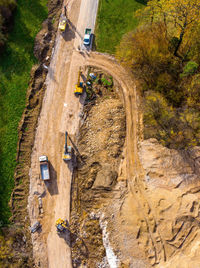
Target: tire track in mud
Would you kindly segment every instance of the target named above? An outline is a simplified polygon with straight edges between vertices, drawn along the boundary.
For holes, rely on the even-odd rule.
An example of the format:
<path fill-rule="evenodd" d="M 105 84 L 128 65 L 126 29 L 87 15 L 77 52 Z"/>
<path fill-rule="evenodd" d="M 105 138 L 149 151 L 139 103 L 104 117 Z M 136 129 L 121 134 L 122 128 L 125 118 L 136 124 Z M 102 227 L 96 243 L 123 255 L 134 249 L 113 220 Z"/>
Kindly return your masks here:
<path fill-rule="evenodd" d="M 71 215 L 70 219 L 71 231 L 80 239 L 73 241 L 72 251 L 72 255 L 74 267 L 78 267 L 84 263 L 88 267 L 97 267 L 95 263 L 101 263 L 105 256 L 105 249 L 102 242 L 103 235 L 99 215 L 103 215 L 103 209 L 112 199 L 113 194 L 117 191 L 116 186 L 118 179 L 119 165 L 122 160 L 122 155 L 125 138 L 125 113 L 121 95 L 115 84 L 110 88 L 105 87 L 98 81 L 93 87 L 95 94 L 95 99 L 85 105 L 83 110 L 84 118 L 79 131 L 77 143 L 82 158 L 77 157 L 77 167 L 75 170 L 71 190 Z M 90 68 L 90 72 L 97 73 L 99 78 L 103 76 L 110 78 L 102 70 Z"/>
<path fill-rule="evenodd" d="M 126 171 L 129 189 L 134 197 L 138 205 L 141 209 L 140 213 L 142 218 L 145 221 L 148 234 L 148 244 L 150 240 L 151 245 L 147 246 L 146 255 L 152 265 L 157 264 L 162 261 L 166 261 L 166 255 L 165 250 L 164 243 L 160 234 L 157 229 L 157 225 L 155 217 L 152 212 L 149 204 L 145 197 L 145 187 L 143 182 L 144 178 L 144 172 L 142 167 L 138 156 L 137 141 L 137 126 L 139 118 L 137 105 L 136 100 L 136 86 L 132 78 L 130 73 L 118 64 L 115 59 L 109 56 L 98 53 L 92 53 L 88 59 L 86 65 L 100 68 L 105 71 L 109 73 L 119 84 L 122 90 L 124 100 L 126 115 L 126 138 L 127 150 L 126 159 L 127 163 L 126 167 Z M 138 231 L 138 239 L 141 237 Z"/>
<path fill-rule="evenodd" d="M 148 249 L 153 247 L 153 258 L 150 254 L 149 257 L 153 259 L 152 264 L 154 264 L 164 258 L 164 250 L 162 245 L 162 240 L 156 228 L 152 228 L 152 218 L 153 220 L 153 226 L 157 226 L 154 216 L 151 211 L 150 206 L 144 196 L 145 192 L 144 186 L 142 182 L 144 175 L 144 173 L 139 160 L 137 146 L 137 134 L 138 114 L 138 110 L 136 100 L 136 86 L 134 82 L 130 73 L 117 63 L 115 59 L 109 56 L 103 55 L 99 53 L 91 52 L 89 55 L 85 54 L 80 54 L 74 50 L 73 53 L 74 61 L 82 67 L 92 66 L 101 69 L 112 76 L 122 89 L 122 93 L 125 106 L 126 120 L 126 142 L 127 146 L 126 153 L 126 171 L 128 183 L 129 190 L 132 194 L 138 205 L 141 209 L 140 218 L 145 220 L 148 232 L 149 232 L 149 238 L 152 242 L 152 245 L 149 245 Z M 59 255 L 58 249 L 54 248 L 55 242 L 54 236 L 51 238 L 51 245 L 49 242 L 49 248 L 53 249 L 55 254 Z M 78 65 L 72 66 L 71 74 L 77 68 L 78 70 Z M 65 256 L 68 261 L 70 261 L 70 253 L 69 256 Z M 69 86 L 73 84 L 73 77 L 71 77 L 72 81 L 71 80 Z M 60 118 L 64 115 L 64 109 L 61 113 Z M 46 233 L 45 236 L 47 237 L 49 230 L 46 229 Z M 55 149 L 56 143 L 52 149 Z M 137 239 L 140 240 L 140 234 Z M 148 257 L 148 252 L 146 252 L 147 257 Z M 59 156 L 56 158 L 60 159 Z M 78 118 L 78 114 L 76 118 L 74 119 Z M 54 227 L 52 224 L 52 228 Z"/>

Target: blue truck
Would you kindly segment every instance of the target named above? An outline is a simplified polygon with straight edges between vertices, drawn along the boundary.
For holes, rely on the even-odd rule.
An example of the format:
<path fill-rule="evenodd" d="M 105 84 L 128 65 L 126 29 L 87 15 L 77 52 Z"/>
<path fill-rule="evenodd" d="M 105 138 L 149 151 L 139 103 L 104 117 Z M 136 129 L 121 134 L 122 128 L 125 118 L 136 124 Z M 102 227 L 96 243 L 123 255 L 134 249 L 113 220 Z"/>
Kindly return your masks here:
<path fill-rule="evenodd" d="M 50 179 L 49 165 L 48 158 L 48 157 L 44 155 L 39 157 L 40 165 L 40 171 L 42 180 L 44 180 L 45 181 Z"/>

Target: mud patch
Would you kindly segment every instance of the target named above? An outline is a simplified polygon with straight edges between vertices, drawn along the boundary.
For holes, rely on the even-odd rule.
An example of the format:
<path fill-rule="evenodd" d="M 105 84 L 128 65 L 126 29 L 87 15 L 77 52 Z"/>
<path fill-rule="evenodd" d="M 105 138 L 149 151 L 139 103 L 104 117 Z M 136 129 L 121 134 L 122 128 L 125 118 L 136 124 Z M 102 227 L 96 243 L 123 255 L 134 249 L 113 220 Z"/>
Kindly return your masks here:
<path fill-rule="evenodd" d="M 73 267 L 80 267 L 80 265 L 86 265 L 86 267 L 104 267 L 102 262 L 105 262 L 106 253 L 102 238 L 102 227 L 98 217 L 92 217 L 91 215 L 100 215 L 111 200 L 115 194 L 119 171 L 125 139 L 126 131 L 126 122 L 124 106 L 118 92 L 118 89 L 113 82 L 111 77 L 107 74 L 102 73 L 102 71 L 94 69 L 90 69 L 90 73 L 94 73 L 95 77 L 92 78 L 88 77 L 89 82 L 87 86 L 87 97 L 84 109 L 82 125 L 79 132 L 77 146 L 81 156 L 77 156 L 77 167 L 75 171 L 72 186 L 72 196 L 71 219 L 70 221 L 72 234 L 73 232 L 76 238 L 72 242 L 72 251 Z"/>

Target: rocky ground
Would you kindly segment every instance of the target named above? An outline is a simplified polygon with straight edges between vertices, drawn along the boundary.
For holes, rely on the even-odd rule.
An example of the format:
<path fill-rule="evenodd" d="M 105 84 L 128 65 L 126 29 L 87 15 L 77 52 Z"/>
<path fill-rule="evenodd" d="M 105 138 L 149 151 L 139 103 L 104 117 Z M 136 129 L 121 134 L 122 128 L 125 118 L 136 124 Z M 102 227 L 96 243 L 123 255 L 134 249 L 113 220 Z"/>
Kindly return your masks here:
<path fill-rule="evenodd" d="M 152 253 L 152 260 L 161 267 L 181 267 L 195 267 L 199 267 L 200 256 L 198 251 L 200 238 L 200 233 L 199 229 L 200 223 L 199 205 L 200 195 L 199 196 L 200 186 L 199 176 L 200 168 L 200 147 L 195 147 L 187 151 L 178 151 L 168 149 L 162 146 L 154 139 L 142 141 L 140 151 L 140 157 L 144 170 L 145 195 L 149 205 L 149 212 L 155 220 L 152 220 L 155 230 L 159 235 L 159 239 L 154 238 L 154 245 L 151 249 Z M 153 240 L 150 236 L 145 234 L 147 230 L 142 229 L 138 238 L 146 250 L 150 252 L 150 246 Z"/>
<path fill-rule="evenodd" d="M 72 227 L 72 254 L 75 268 L 85 263 L 85 267 L 153 267 L 199 267 L 200 257 L 199 253 L 200 237 L 199 198 L 200 184 L 199 180 L 200 170 L 200 148 L 196 147 L 183 151 L 171 150 L 161 145 L 154 139 L 138 141 L 138 162 L 137 166 L 133 163 L 133 173 L 128 173 L 126 156 L 123 160 L 123 154 L 126 155 L 126 142 L 123 150 L 117 158 L 113 157 L 116 151 L 114 147 L 109 147 L 110 138 L 109 133 L 120 126 L 112 113 L 113 122 L 109 125 L 109 112 L 116 98 L 109 99 L 102 96 L 89 109 L 89 113 L 85 110 L 87 116 L 81 128 L 78 145 L 82 156 L 79 160 L 73 183 L 72 208 L 71 221 Z M 111 172 L 115 166 L 115 162 L 118 167 L 114 186 Z M 119 138 L 114 141 L 119 145 Z M 105 119 L 103 125 L 101 115 Z M 114 128 L 113 121 L 118 124 Z M 117 135 L 121 135 L 118 129 Z"/>
<path fill-rule="evenodd" d="M 70 220 L 72 236 L 72 249 L 73 267 L 79 267 L 82 263 L 89 267 L 96 267 L 96 265 L 101 265 L 106 254 L 104 242 L 102 236 L 104 232 L 105 214 L 106 208 L 111 201 L 115 192 L 119 176 L 119 169 L 120 163 L 123 157 L 123 150 L 125 139 L 126 130 L 125 123 L 125 112 L 121 98 L 119 96 L 117 87 L 114 85 L 106 87 L 101 83 L 101 79 L 97 80 L 93 85 L 93 94 L 89 94 L 92 100 L 85 103 L 84 110 L 84 114 L 81 128 L 78 137 L 78 142 L 77 146 L 80 153 L 77 160 L 77 164 L 72 185 L 72 201 L 71 220 Z M 100 76 L 105 76 L 99 71 L 95 71 Z M 107 75 L 107 81 L 111 78 Z"/>
<path fill-rule="evenodd" d="M 200 259 L 198 250 L 200 242 L 199 231 L 200 222 L 199 215 L 199 165 L 200 149 L 196 148 L 183 152 L 168 149 L 163 147 L 155 140 L 138 141 L 142 134 L 142 126 L 140 136 L 137 132 L 139 119 L 137 114 L 135 86 L 131 76 L 117 64 L 113 58 L 93 53 L 79 55 L 74 51 L 75 64 L 69 72 L 70 59 L 74 46 L 72 41 L 74 33 L 70 27 L 65 36 L 71 40 L 67 44 L 62 40 L 60 48 L 58 63 L 64 58 L 66 62 L 66 69 L 71 75 L 69 90 L 74 87 L 80 65 L 101 66 L 101 69 L 90 70 L 105 75 L 106 81 L 94 84 L 94 92 L 89 91 L 88 100 L 84 106 L 83 113 L 77 116 L 82 118 L 82 123 L 78 137 L 77 147 L 79 151 L 72 184 L 72 194 L 70 227 L 71 237 L 71 248 L 74 267 L 137 267 L 199 267 Z M 65 264 L 70 263 L 71 257 L 68 251 L 64 251 L 62 238 L 58 238 L 55 229 L 55 218 L 65 216 L 64 209 L 68 211 L 70 186 L 68 169 L 61 161 L 64 138 L 64 131 L 73 127 L 73 122 L 78 121 L 77 117 L 73 117 L 73 112 L 81 107 L 84 98 L 76 99 L 71 91 L 65 97 L 66 87 L 66 71 L 62 78 L 64 82 L 63 89 L 58 81 L 63 73 L 63 65 L 54 63 L 53 68 L 59 70 L 56 75 L 52 72 L 50 76 L 55 94 L 50 97 L 43 112 L 44 120 L 37 141 L 41 147 L 35 156 L 35 174 L 38 174 L 38 157 L 39 153 L 49 152 L 50 160 L 53 164 L 51 168 L 52 182 L 45 190 L 48 197 L 43 203 L 42 233 L 37 233 L 38 239 L 33 240 L 37 249 L 38 258 L 46 264 L 39 264 L 44 267 L 54 267 Z M 14 223 L 20 222 L 19 229 L 9 229 L 7 241 L 1 243 L 2 251 L 0 257 L 5 268 L 11 265 L 18 267 L 34 267 L 31 256 L 32 252 L 28 229 L 29 222 L 27 217 L 27 199 L 29 183 L 29 177 L 30 157 L 34 140 L 34 135 L 45 89 L 46 67 L 50 62 L 51 51 L 55 37 L 55 29 L 51 22 L 54 12 L 58 14 L 62 2 L 51 0 L 52 8 L 50 12 L 50 19 L 43 24 L 43 29 L 38 35 L 36 40 L 35 53 L 41 63 L 33 69 L 27 99 L 27 105 L 19 128 L 18 165 L 15 173 L 16 185 L 12 198 L 13 218 Z M 70 13 L 76 24 L 79 2 L 72 1 L 72 9 Z M 33 189 L 36 206 L 33 215 L 38 209 L 38 199 L 37 192 Z M 63 123 L 54 128 L 59 116 L 63 113 L 64 117 L 60 117 Z M 45 187 L 38 178 L 38 188 Z M 48 242 L 49 262 L 47 265 L 48 254 L 45 247 Z M 49 125 L 51 130 L 48 134 L 45 130 Z M 107 73 L 111 74 L 114 79 L 114 87 L 111 78 Z M 50 115 L 56 117 L 52 124 Z M 66 105 L 68 99 L 72 100 L 70 104 Z M 32 176 L 34 181 L 38 176 Z M 76 128 L 72 132 L 73 137 Z M 84 20 L 80 20 L 81 25 Z"/>
<path fill-rule="evenodd" d="M 109 204 L 109 210 L 112 214 L 115 221 L 110 221 L 110 226 L 109 230 L 111 239 L 112 246 L 124 267 L 172 267 L 176 268 L 181 267 L 199 267 L 200 258 L 199 249 L 200 242 L 199 193 L 200 189 L 199 174 L 200 147 L 193 148 L 187 151 L 179 151 L 167 149 L 161 145 L 154 139 L 149 139 L 141 142 L 139 146 L 139 153 L 141 164 L 141 171 L 140 175 L 134 178 L 134 184 L 128 182 L 128 188 L 123 198 L 123 201 L 119 211 L 116 211 L 116 203 Z"/>

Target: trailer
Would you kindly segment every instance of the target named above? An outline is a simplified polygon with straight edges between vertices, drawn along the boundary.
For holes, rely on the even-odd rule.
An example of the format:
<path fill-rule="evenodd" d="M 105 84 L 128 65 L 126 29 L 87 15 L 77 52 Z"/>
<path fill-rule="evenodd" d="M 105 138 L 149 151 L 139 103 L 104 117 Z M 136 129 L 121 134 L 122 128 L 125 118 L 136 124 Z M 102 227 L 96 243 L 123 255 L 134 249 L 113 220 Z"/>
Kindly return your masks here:
<path fill-rule="evenodd" d="M 48 157 L 44 155 L 39 157 L 40 165 L 40 171 L 42 180 L 44 180 L 45 181 L 50 179 L 49 165 L 48 158 Z"/>

